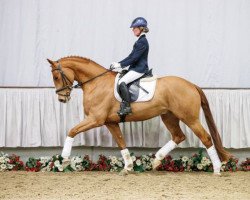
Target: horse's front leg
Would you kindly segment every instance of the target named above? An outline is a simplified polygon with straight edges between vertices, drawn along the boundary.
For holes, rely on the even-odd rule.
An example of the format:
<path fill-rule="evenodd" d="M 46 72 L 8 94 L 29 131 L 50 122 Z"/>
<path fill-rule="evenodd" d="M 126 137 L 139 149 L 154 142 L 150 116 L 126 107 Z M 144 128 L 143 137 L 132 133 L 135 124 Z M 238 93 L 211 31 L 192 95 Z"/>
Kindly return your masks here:
<path fill-rule="evenodd" d="M 126 144 L 123 136 L 119 126 L 117 123 L 107 123 L 109 124 L 105 124 L 108 129 L 114 138 L 116 142 L 121 150 L 121 154 L 123 158 L 125 163 L 124 169 L 125 171 L 123 172 L 127 173 L 127 172 L 132 170 L 133 168 L 133 162 L 128 149 L 126 148 Z"/>
<path fill-rule="evenodd" d="M 71 154 L 71 151 L 74 140 L 74 138 L 78 133 L 86 131 L 93 128 L 98 127 L 104 124 L 104 120 L 99 120 L 97 119 L 93 116 L 89 116 L 73 128 L 70 131 L 65 141 L 62 153 L 62 157 L 64 158 L 63 163 L 64 168 L 65 166 L 69 165 L 70 161 L 69 158 Z"/>

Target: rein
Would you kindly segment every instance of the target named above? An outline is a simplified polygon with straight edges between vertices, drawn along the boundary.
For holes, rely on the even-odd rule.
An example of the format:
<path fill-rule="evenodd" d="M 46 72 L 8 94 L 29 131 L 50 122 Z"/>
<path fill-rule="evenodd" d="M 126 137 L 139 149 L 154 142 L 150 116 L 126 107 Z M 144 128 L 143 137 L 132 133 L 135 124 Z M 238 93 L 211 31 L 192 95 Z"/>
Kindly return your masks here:
<path fill-rule="evenodd" d="M 52 70 L 52 72 L 58 70 L 60 73 L 62 77 L 63 85 L 64 86 L 56 90 L 56 94 L 63 96 L 67 96 L 66 97 L 70 96 L 70 93 L 65 95 L 66 94 L 62 94 L 58 93 L 66 89 L 69 89 L 70 91 L 75 88 L 78 88 L 87 83 L 90 82 L 95 79 L 107 73 L 108 72 L 112 71 L 112 69 L 108 69 L 108 70 L 90 79 L 84 82 L 77 82 L 79 83 L 73 86 L 73 82 L 66 76 L 62 70 L 61 64 L 57 61 L 59 63 L 58 67 Z M 71 85 L 67 84 L 70 83 Z"/>

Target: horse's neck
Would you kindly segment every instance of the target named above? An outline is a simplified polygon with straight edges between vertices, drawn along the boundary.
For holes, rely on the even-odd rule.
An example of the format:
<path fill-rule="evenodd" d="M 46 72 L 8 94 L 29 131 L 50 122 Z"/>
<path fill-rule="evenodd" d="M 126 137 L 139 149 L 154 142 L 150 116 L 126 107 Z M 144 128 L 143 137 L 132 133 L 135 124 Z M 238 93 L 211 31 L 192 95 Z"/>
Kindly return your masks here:
<path fill-rule="evenodd" d="M 71 67 L 73 70 L 76 76 L 75 77 L 76 81 L 84 82 L 89 80 L 97 76 L 106 71 L 106 69 L 105 68 L 90 60 L 89 61 L 81 60 L 72 60 L 71 63 Z M 73 65 L 72 63 L 73 61 Z M 78 79 L 80 80 L 77 80 Z"/>

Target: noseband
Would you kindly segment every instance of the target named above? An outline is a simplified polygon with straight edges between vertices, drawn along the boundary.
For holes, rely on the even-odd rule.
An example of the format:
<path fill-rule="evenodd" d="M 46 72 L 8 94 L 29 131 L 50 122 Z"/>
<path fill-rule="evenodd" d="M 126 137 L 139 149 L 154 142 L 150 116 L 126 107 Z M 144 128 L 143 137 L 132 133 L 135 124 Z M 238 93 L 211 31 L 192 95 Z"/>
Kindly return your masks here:
<path fill-rule="evenodd" d="M 60 64 L 58 60 L 57 63 L 59 63 L 57 68 L 53 69 L 51 72 L 58 70 L 61 75 L 63 83 L 63 87 L 60 88 L 56 90 L 56 94 L 61 95 L 59 96 L 64 96 L 69 97 L 71 93 L 64 94 L 58 93 L 64 90 L 69 89 L 70 91 L 74 88 L 78 88 L 87 83 L 103 75 L 108 72 L 112 71 L 112 69 L 110 69 L 90 79 L 84 82 L 77 82 L 79 83 L 73 86 L 73 82 L 66 76 L 62 70 L 61 64 Z M 71 85 L 68 84 L 70 83 Z"/>

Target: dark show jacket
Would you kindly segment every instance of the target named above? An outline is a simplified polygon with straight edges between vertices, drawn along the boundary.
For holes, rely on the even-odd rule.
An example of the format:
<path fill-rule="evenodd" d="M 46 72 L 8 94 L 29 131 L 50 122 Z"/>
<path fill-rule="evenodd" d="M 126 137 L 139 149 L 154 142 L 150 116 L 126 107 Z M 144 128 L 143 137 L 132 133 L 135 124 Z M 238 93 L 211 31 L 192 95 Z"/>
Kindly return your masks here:
<path fill-rule="evenodd" d="M 135 43 L 132 51 L 129 55 L 128 57 L 127 57 L 118 63 L 120 63 L 122 68 L 129 66 L 129 70 L 131 70 L 135 71 L 139 73 L 146 73 L 148 70 L 148 59 L 149 45 L 145 34 L 144 34 L 139 37 L 139 38 Z"/>

